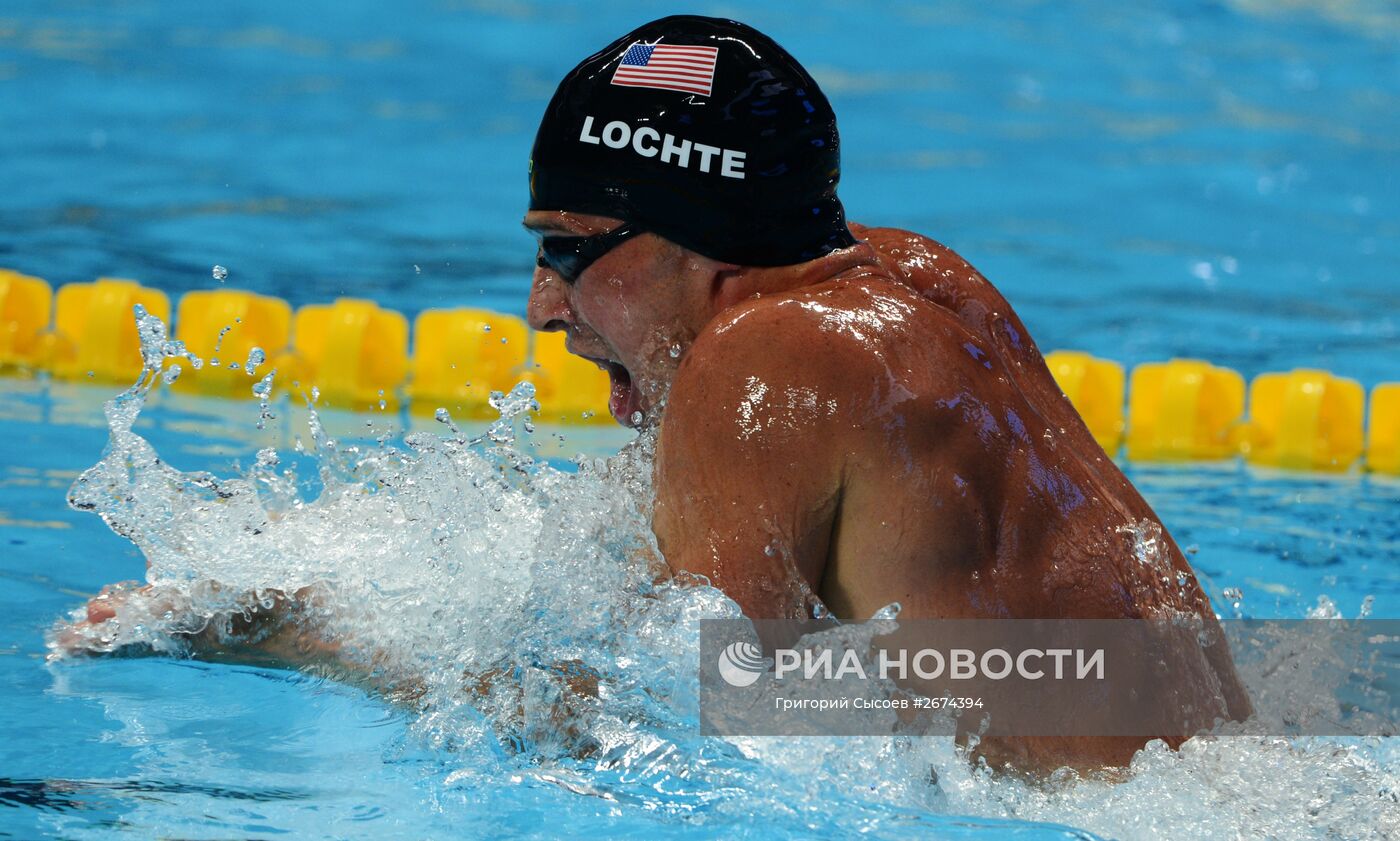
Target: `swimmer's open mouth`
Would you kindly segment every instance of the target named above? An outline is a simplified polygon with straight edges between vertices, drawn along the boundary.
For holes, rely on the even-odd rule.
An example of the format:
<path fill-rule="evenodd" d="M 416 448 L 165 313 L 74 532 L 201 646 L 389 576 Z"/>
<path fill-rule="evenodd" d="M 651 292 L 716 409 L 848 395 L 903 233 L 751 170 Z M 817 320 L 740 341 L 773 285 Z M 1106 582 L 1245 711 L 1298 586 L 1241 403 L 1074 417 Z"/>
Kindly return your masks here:
<path fill-rule="evenodd" d="M 622 364 L 610 359 L 579 355 L 597 365 L 609 374 L 610 386 L 609 411 L 618 422 L 627 426 L 634 426 L 633 416 L 641 410 L 641 394 L 636 388 L 629 370 Z"/>

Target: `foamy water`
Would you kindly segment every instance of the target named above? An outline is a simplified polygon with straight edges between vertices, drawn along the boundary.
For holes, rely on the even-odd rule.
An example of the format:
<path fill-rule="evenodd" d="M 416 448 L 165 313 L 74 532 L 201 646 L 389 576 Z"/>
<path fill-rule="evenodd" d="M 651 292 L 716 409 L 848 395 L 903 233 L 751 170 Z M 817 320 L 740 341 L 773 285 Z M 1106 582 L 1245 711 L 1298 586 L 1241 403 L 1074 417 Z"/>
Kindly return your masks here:
<path fill-rule="evenodd" d="M 738 606 L 704 582 L 657 580 L 657 550 L 649 527 L 652 433 L 646 433 L 609 460 L 582 459 L 573 473 L 530 458 L 517 436 L 526 435 L 534 398 L 527 384 L 496 400 L 503 417 L 481 438 L 468 439 L 445 418 L 442 434 L 414 433 L 400 443 L 348 444 L 332 440 L 312 413 L 305 440 L 319 491 L 311 497 L 283 454 L 263 449 L 250 469 L 233 477 L 185 472 L 166 462 L 133 428 L 150 390 L 165 379 L 172 363 L 196 364 L 154 318 L 139 317 L 147 368 L 140 383 L 108 404 L 110 446 L 69 492 L 72 505 L 95 512 L 145 554 L 152 592 L 114 598 L 115 619 L 79 630 L 82 648 L 102 652 L 144 647 L 163 653 L 186 653 L 191 632 L 228 633 L 230 617 L 281 593 L 311 588 L 317 595 L 306 622 L 345 643 L 345 657 L 412 711 L 412 734 L 440 757 L 442 797 L 505 781 L 551 783 L 580 796 L 642 808 L 664 822 L 699 824 L 729 835 L 760 834 L 775 823 L 812 833 L 899 835 L 927 813 L 1062 823 L 1112 837 L 1396 837 L 1400 832 L 1400 752 L 1393 738 L 1282 739 L 1254 734 L 1196 738 L 1175 752 L 1151 743 L 1123 772 L 1088 780 L 1066 771 L 1034 784 L 976 768 L 948 738 L 716 738 L 699 736 L 698 631 L 702 619 L 737 616 Z M 266 396 L 268 371 L 256 369 L 248 382 Z M 577 682 L 596 685 L 596 695 L 571 689 Z M 875 628 L 848 625 L 854 637 Z"/>

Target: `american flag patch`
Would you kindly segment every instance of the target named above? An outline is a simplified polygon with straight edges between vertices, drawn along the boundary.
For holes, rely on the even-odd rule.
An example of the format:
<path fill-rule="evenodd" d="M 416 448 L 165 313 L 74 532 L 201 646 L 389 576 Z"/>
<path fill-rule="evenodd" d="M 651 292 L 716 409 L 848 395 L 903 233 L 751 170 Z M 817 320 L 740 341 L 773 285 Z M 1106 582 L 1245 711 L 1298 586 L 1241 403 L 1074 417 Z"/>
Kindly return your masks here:
<path fill-rule="evenodd" d="M 662 89 L 710 96 L 717 57 L 718 47 L 638 43 L 627 48 L 611 80 L 614 85 Z"/>

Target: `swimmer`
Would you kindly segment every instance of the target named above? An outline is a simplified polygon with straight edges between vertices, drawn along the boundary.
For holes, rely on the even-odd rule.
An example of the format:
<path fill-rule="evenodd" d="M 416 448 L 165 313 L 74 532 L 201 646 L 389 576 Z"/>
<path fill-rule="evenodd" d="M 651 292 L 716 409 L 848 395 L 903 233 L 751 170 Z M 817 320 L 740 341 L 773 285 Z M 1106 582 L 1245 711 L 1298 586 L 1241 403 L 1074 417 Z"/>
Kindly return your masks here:
<path fill-rule="evenodd" d="M 807 71 L 768 37 L 736 21 L 677 15 L 644 25 L 585 60 L 563 80 L 546 111 L 532 151 L 527 229 L 540 239 L 526 316 L 533 329 L 562 332 L 568 349 L 609 372 L 611 414 L 627 426 L 657 425 L 653 530 L 669 571 L 705 577 L 754 618 L 807 617 L 818 604 L 843 621 L 862 621 L 892 602 L 902 605 L 900 619 L 1134 619 L 1189 615 L 1215 634 L 1213 644 L 1186 646 L 1146 689 L 1194 711 L 1200 724 L 1247 718 L 1250 708 L 1206 596 L 1185 559 L 1148 504 L 1100 447 L 1052 377 L 1030 335 L 997 289 L 951 249 L 917 233 L 848 223 L 839 198 L 839 137 L 831 106 Z M 1123 766 L 1148 739 L 1116 736 L 984 740 L 978 750 L 992 762 L 1027 769 Z M 334 653 L 264 633 L 263 646 L 290 663 Z M 1153 564 L 1138 559 L 1136 542 L 1158 536 Z M 101 596 L 89 607 L 89 622 L 112 615 Z"/>
<path fill-rule="evenodd" d="M 1155 513 L 1100 447 L 1055 382 L 1027 330 L 995 287 L 947 246 L 908 231 L 848 224 L 836 191 L 840 171 L 836 118 L 813 78 L 771 38 L 734 21 L 682 16 L 651 22 L 589 57 L 564 79 L 547 109 L 533 148 L 527 228 L 541 240 L 527 314 L 533 329 L 564 332 L 567 349 L 608 370 L 613 417 L 631 426 L 659 419 L 653 529 L 669 569 L 704 576 L 755 618 L 807 616 L 817 601 L 842 621 L 862 621 L 893 601 L 902 605 L 901 619 L 1136 619 L 1172 612 L 1188 614 L 1219 631 L 1208 600 L 1176 544 L 1162 530 L 1160 559 L 1170 574 L 1135 560 L 1133 534 L 1161 528 Z M 1249 705 L 1223 642 L 1182 654 L 1179 668 L 1152 688 L 1202 710 L 1202 721 L 1247 717 Z M 985 754 L 1025 767 L 1122 765 L 1145 739 L 1043 739 L 983 745 Z"/>

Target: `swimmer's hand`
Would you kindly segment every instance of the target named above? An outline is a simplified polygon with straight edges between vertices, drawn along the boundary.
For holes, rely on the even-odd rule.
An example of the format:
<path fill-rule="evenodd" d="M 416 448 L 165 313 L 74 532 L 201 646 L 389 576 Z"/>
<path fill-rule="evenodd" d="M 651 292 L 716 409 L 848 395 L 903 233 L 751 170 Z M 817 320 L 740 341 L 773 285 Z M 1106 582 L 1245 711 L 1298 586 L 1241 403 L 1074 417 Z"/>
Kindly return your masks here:
<path fill-rule="evenodd" d="M 163 590 L 137 581 L 127 581 L 106 586 L 83 606 L 70 614 L 68 621 L 57 623 L 46 636 L 50 661 L 82 656 L 178 653 L 186 637 L 201 630 L 203 626 L 178 628 L 175 617 L 188 618 L 191 599 L 180 592 Z"/>

